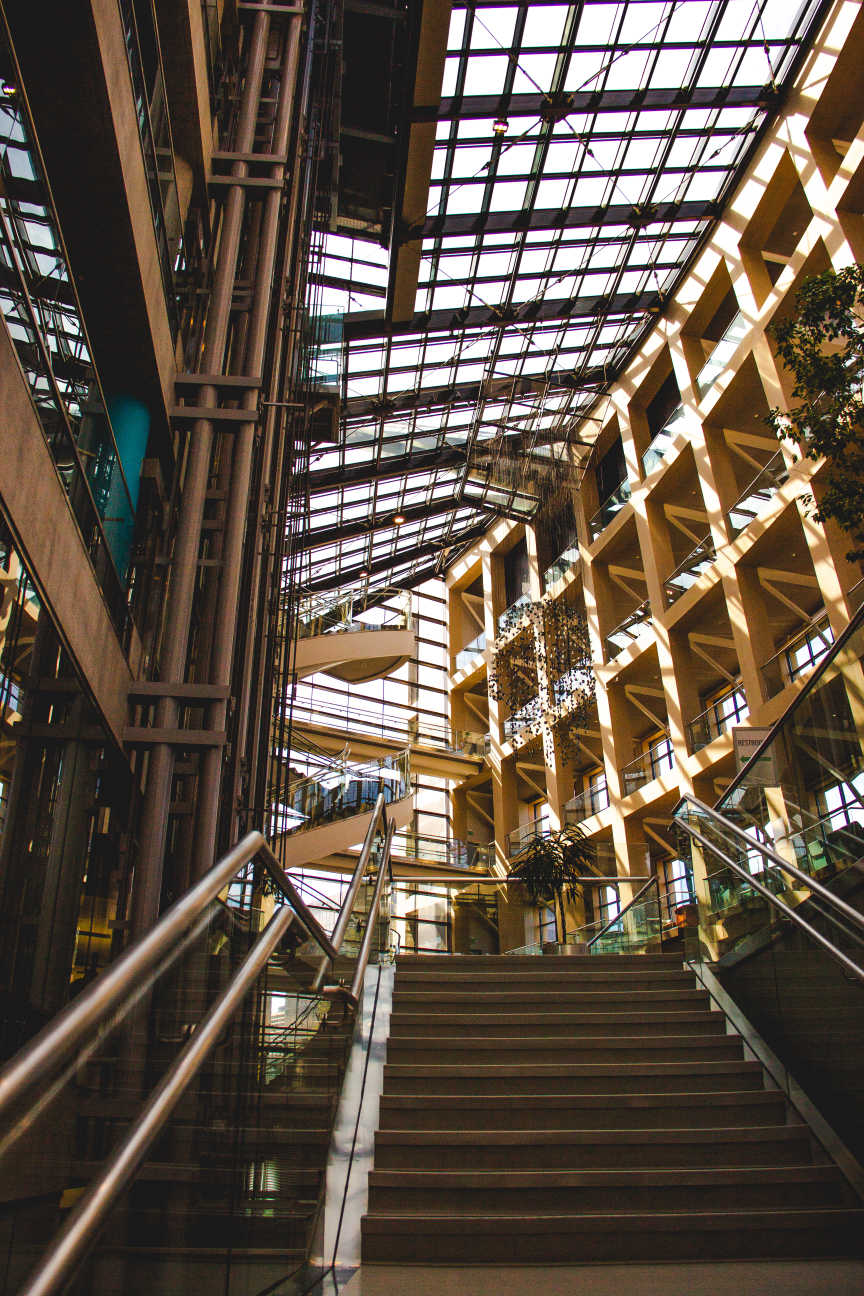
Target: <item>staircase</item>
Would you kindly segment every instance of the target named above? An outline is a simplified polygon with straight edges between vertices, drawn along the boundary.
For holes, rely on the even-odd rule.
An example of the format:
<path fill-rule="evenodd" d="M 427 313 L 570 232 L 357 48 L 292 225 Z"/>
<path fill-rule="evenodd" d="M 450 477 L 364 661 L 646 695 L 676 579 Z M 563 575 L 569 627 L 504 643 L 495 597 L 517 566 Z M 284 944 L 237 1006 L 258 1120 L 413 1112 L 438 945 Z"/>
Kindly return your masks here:
<path fill-rule="evenodd" d="M 846 1181 L 792 1114 L 780 1092 L 768 1089 L 761 1065 L 749 1060 L 678 955 L 656 954 L 558 958 L 402 956 L 397 965 L 390 1033 L 367 1214 L 363 1221 L 363 1259 L 368 1262 L 474 1264 L 845 1257 L 864 1253 L 864 1208 Z"/>

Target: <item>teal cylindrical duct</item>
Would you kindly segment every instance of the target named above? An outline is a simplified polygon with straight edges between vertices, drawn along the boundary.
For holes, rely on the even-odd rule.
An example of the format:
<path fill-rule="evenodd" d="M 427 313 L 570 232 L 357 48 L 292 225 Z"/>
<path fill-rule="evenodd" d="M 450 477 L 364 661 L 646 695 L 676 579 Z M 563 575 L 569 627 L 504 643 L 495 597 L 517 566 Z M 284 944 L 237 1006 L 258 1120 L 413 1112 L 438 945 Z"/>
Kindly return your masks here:
<path fill-rule="evenodd" d="M 140 488 L 141 470 L 146 451 L 150 428 L 150 414 L 146 405 L 136 398 L 125 395 L 114 395 L 107 400 L 107 408 L 128 492 L 123 489 L 121 475 L 116 465 L 111 477 L 111 485 L 103 522 L 107 539 L 121 579 L 126 579 Z"/>

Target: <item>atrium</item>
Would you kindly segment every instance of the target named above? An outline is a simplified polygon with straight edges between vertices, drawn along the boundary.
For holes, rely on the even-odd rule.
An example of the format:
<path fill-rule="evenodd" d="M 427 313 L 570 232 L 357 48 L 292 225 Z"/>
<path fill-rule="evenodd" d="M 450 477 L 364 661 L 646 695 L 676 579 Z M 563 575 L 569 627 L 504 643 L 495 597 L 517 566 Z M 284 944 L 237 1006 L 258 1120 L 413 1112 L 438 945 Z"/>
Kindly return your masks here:
<path fill-rule="evenodd" d="M 557 1292 L 859 1293 L 864 1287 L 864 988 L 864 585 L 861 556 L 829 510 L 832 463 L 775 429 L 802 396 L 777 344 L 816 275 L 840 286 L 864 261 L 864 19 L 858 0 L 85 0 L 54 8 L 0 1 L 0 844 L 0 1291 L 300 1296 Z M 845 371 L 860 374 L 859 297 Z"/>

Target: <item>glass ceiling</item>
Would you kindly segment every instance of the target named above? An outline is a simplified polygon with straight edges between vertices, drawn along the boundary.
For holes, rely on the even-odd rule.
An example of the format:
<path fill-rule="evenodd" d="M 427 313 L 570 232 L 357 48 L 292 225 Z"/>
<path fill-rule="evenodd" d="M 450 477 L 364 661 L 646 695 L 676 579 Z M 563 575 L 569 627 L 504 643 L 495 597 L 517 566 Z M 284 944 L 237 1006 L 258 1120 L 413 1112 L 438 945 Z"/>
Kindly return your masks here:
<path fill-rule="evenodd" d="M 458 2 L 453 6 L 439 106 L 414 110 L 415 123 L 434 123 L 435 141 L 425 220 L 398 230 L 390 251 L 360 238 L 317 235 L 310 272 L 317 312 L 331 319 L 319 366 L 341 393 L 341 438 L 313 450 L 309 482 L 310 518 L 302 578 L 305 588 L 366 590 L 412 584 L 441 571 L 499 515 L 529 516 L 538 504 L 538 464 L 579 459 L 597 427 L 587 416 L 659 313 L 715 218 L 785 87 L 825 5 L 813 0 L 678 0 L 589 0 L 576 4 Z M 412 319 L 393 320 L 393 286 L 412 247 L 420 257 Z"/>

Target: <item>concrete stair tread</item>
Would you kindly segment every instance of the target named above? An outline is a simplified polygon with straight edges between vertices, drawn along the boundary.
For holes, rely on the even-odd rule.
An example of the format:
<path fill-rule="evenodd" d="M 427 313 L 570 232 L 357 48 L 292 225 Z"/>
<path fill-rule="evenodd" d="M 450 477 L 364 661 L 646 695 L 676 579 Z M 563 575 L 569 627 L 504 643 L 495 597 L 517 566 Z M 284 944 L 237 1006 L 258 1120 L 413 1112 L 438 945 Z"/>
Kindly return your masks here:
<path fill-rule="evenodd" d="M 609 1186 L 618 1187 L 641 1186 L 660 1189 L 667 1186 L 718 1186 L 722 1184 L 748 1184 L 835 1183 L 843 1179 L 835 1165 L 810 1165 L 798 1166 L 681 1168 L 545 1170 L 372 1170 L 369 1179 L 370 1187 L 390 1187 L 408 1190 L 418 1187 L 455 1190 L 469 1188 L 501 1190 L 524 1188 L 552 1188 Z M 530 1203 L 526 1202 L 526 1210 L 530 1211 Z"/>
<path fill-rule="evenodd" d="M 481 1039 L 439 1034 L 418 1036 L 402 1035 L 390 1037 L 390 1043 L 402 1049 L 408 1048 L 434 1050 L 442 1048 L 463 1049 L 467 1052 L 473 1052 L 480 1048 L 492 1048 L 496 1046 L 517 1051 L 530 1051 L 537 1048 L 588 1049 L 594 1047 L 630 1049 L 634 1048 L 651 1050 L 677 1046 L 709 1050 L 741 1043 L 736 1037 L 724 1034 L 716 1036 L 662 1035 L 645 1037 L 627 1035 L 618 1032 L 604 1035 L 574 1037 L 557 1035 L 541 1036 L 491 1035 Z"/>
<path fill-rule="evenodd" d="M 388 1077 L 428 1076 L 429 1078 L 455 1076 L 502 1078 L 531 1075 L 549 1077 L 554 1075 L 571 1076 L 600 1076 L 620 1073 L 616 1062 L 578 1063 L 525 1063 L 484 1064 L 450 1063 L 417 1065 L 385 1062 L 385 1087 Z M 761 1071 L 759 1063 L 743 1060 L 734 1060 L 628 1063 L 627 1075 L 680 1076 L 739 1072 L 751 1074 Z"/>
<path fill-rule="evenodd" d="M 641 1022 L 647 1018 L 652 1022 L 668 1022 L 672 1025 L 695 1021 L 724 1021 L 720 1013 L 703 1009 L 694 1009 L 689 1011 L 657 1010 L 646 1013 L 641 1011 L 623 1012 L 556 1011 L 520 1012 L 513 1011 L 489 1012 L 482 1010 L 436 1014 L 433 1020 L 436 1025 L 522 1025 L 535 1023 L 566 1026 L 584 1024 L 629 1024 Z M 391 1024 L 426 1024 L 430 1022 L 428 1014 L 395 1008 L 391 1015 Z"/>
<path fill-rule="evenodd" d="M 427 1130 L 379 1130 L 376 1134 L 376 1145 L 459 1146 L 485 1145 L 520 1146 L 527 1142 L 537 1145 L 566 1143 L 575 1147 L 587 1145 L 620 1144 L 691 1143 L 697 1144 L 782 1141 L 808 1143 L 809 1135 L 804 1125 L 767 1125 L 759 1126 L 688 1128 L 672 1128 L 660 1130 L 595 1130 L 591 1131 L 563 1129 L 533 1130 L 475 1130 L 471 1129 Z"/>
<path fill-rule="evenodd" d="M 499 1095 L 492 1099 L 486 1094 L 454 1094 L 433 1092 L 420 1095 L 383 1094 L 380 1102 L 396 1108 L 463 1107 L 468 1111 L 480 1105 L 487 1109 L 491 1106 L 524 1110 L 529 1102 L 532 1107 L 616 1109 L 623 1107 L 666 1106 L 680 1109 L 682 1105 L 682 1094 L 657 1094 L 653 1093 L 572 1095 L 543 1093 L 512 1095 Z M 738 1105 L 742 1103 L 770 1106 L 782 1105 L 783 1097 L 779 1091 L 763 1090 L 724 1090 L 720 1091 L 701 1091 L 683 1095 L 694 1106 Z"/>
<path fill-rule="evenodd" d="M 682 1212 L 588 1212 L 498 1213 L 490 1214 L 422 1211 L 384 1212 L 366 1215 L 363 1220 L 363 1231 L 367 1233 L 416 1233 L 420 1221 L 427 1220 L 438 1229 L 445 1220 L 448 1232 L 475 1234 L 481 1231 L 529 1234 L 558 1231 L 563 1227 L 569 1231 L 615 1230 L 628 1231 L 661 1230 L 664 1226 L 673 1232 L 679 1230 L 686 1219 L 687 1228 L 705 1231 L 782 1229 L 793 1230 L 820 1227 L 864 1228 L 864 1208 L 848 1207 L 798 1208 L 792 1207 L 779 1212 L 773 1209 L 750 1208 L 745 1211 L 726 1210 L 694 1211 L 682 1220 Z"/>

